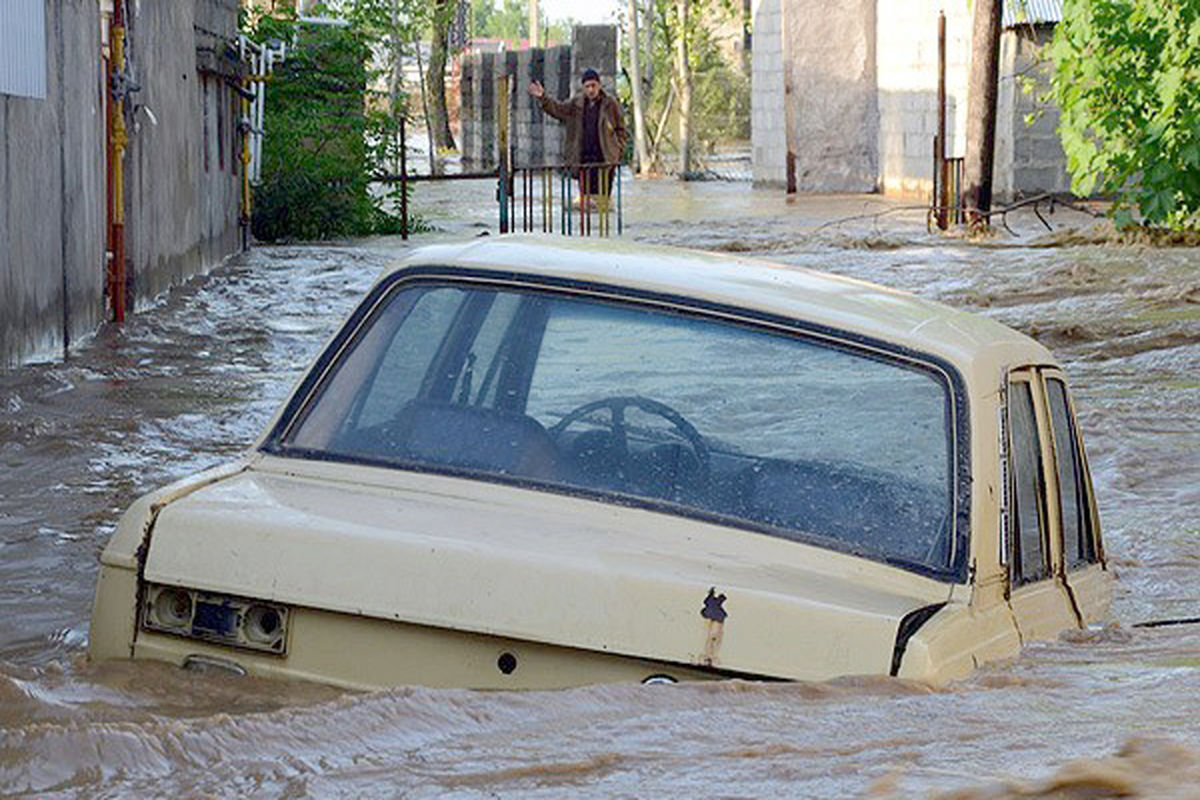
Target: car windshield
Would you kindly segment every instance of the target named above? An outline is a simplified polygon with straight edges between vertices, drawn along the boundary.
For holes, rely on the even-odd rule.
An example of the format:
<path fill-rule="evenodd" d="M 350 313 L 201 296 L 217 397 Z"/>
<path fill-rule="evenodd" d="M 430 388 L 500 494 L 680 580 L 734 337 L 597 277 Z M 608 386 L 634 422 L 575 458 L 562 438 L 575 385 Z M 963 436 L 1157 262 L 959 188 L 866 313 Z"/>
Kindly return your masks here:
<path fill-rule="evenodd" d="M 670 308 L 551 291 L 407 280 L 386 291 L 318 380 L 313 378 L 268 441 L 267 449 L 283 455 L 371 463 L 505 481 L 700 517 L 934 572 L 949 570 L 953 553 L 953 429 L 950 385 L 943 372 L 914 360 L 822 337 Z"/>

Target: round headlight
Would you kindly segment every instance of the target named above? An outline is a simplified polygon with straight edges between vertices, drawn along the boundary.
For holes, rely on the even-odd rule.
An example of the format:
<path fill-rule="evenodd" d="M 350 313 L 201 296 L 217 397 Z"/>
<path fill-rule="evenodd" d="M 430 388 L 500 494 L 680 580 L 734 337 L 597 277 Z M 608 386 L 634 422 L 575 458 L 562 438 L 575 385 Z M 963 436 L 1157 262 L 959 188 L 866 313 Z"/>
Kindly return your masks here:
<path fill-rule="evenodd" d="M 254 604 L 247 609 L 243 618 L 243 630 L 247 639 L 255 643 L 277 648 L 281 645 L 284 635 L 284 618 L 280 610 L 272 606 L 261 604 Z"/>
<path fill-rule="evenodd" d="M 190 625 L 193 613 L 193 600 L 190 592 L 178 588 L 163 587 L 153 599 L 151 607 L 155 622 L 162 626 L 170 628 L 185 628 Z"/>

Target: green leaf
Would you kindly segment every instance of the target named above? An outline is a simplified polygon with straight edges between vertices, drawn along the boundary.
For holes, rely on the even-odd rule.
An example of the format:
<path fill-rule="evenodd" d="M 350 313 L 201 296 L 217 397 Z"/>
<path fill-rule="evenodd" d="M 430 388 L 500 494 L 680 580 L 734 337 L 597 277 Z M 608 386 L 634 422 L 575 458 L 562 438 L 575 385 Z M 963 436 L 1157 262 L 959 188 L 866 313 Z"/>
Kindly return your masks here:
<path fill-rule="evenodd" d="M 1132 223 L 1131 202 L 1148 222 L 1181 225 L 1200 204 L 1196 175 L 1200 174 L 1200 0 L 1169 2 L 1158 0 L 1064 0 L 1062 18 L 1046 51 L 1053 63 L 1049 94 L 1060 109 L 1059 133 L 1076 193 L 1119 192 L 1120 220 Z"/>

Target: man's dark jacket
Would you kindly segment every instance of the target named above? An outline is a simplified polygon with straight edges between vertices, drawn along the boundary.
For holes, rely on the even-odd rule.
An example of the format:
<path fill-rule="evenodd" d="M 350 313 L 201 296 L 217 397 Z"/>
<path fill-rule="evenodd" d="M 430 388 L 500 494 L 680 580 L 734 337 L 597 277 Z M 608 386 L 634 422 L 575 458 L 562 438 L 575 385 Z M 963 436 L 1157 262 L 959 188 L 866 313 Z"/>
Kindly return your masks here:
<path fill-rule="evenodd" d="M 566 135 L 564 145 L 564 157 L 567 164 L 573 166 L 581 164 L 583 145 L 583 124 L 586 96 L 581 92 L 561 103 L 544 94 L 540 101 L 543 111 L 566 124 Z M 605 163 L 619 163 L 622 159 L 629 132 L 624 125 L 620 104 L 601 90 L 596 102 L 600 103 L 598 129 L 600 143 Z"/>

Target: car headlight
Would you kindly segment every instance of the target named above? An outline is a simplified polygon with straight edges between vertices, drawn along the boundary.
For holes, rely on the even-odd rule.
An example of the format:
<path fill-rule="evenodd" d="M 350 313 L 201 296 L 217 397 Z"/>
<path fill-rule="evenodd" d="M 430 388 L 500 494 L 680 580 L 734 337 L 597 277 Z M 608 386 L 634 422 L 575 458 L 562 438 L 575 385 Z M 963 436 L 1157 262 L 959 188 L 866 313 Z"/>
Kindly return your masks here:
<path fill-rule="evenodd" d="M 146 630 L 282 655 L 286 653 L 289 608 L 281 604 L 174 586 L 146 584 L 141 616 L 141 627 Z"/>

